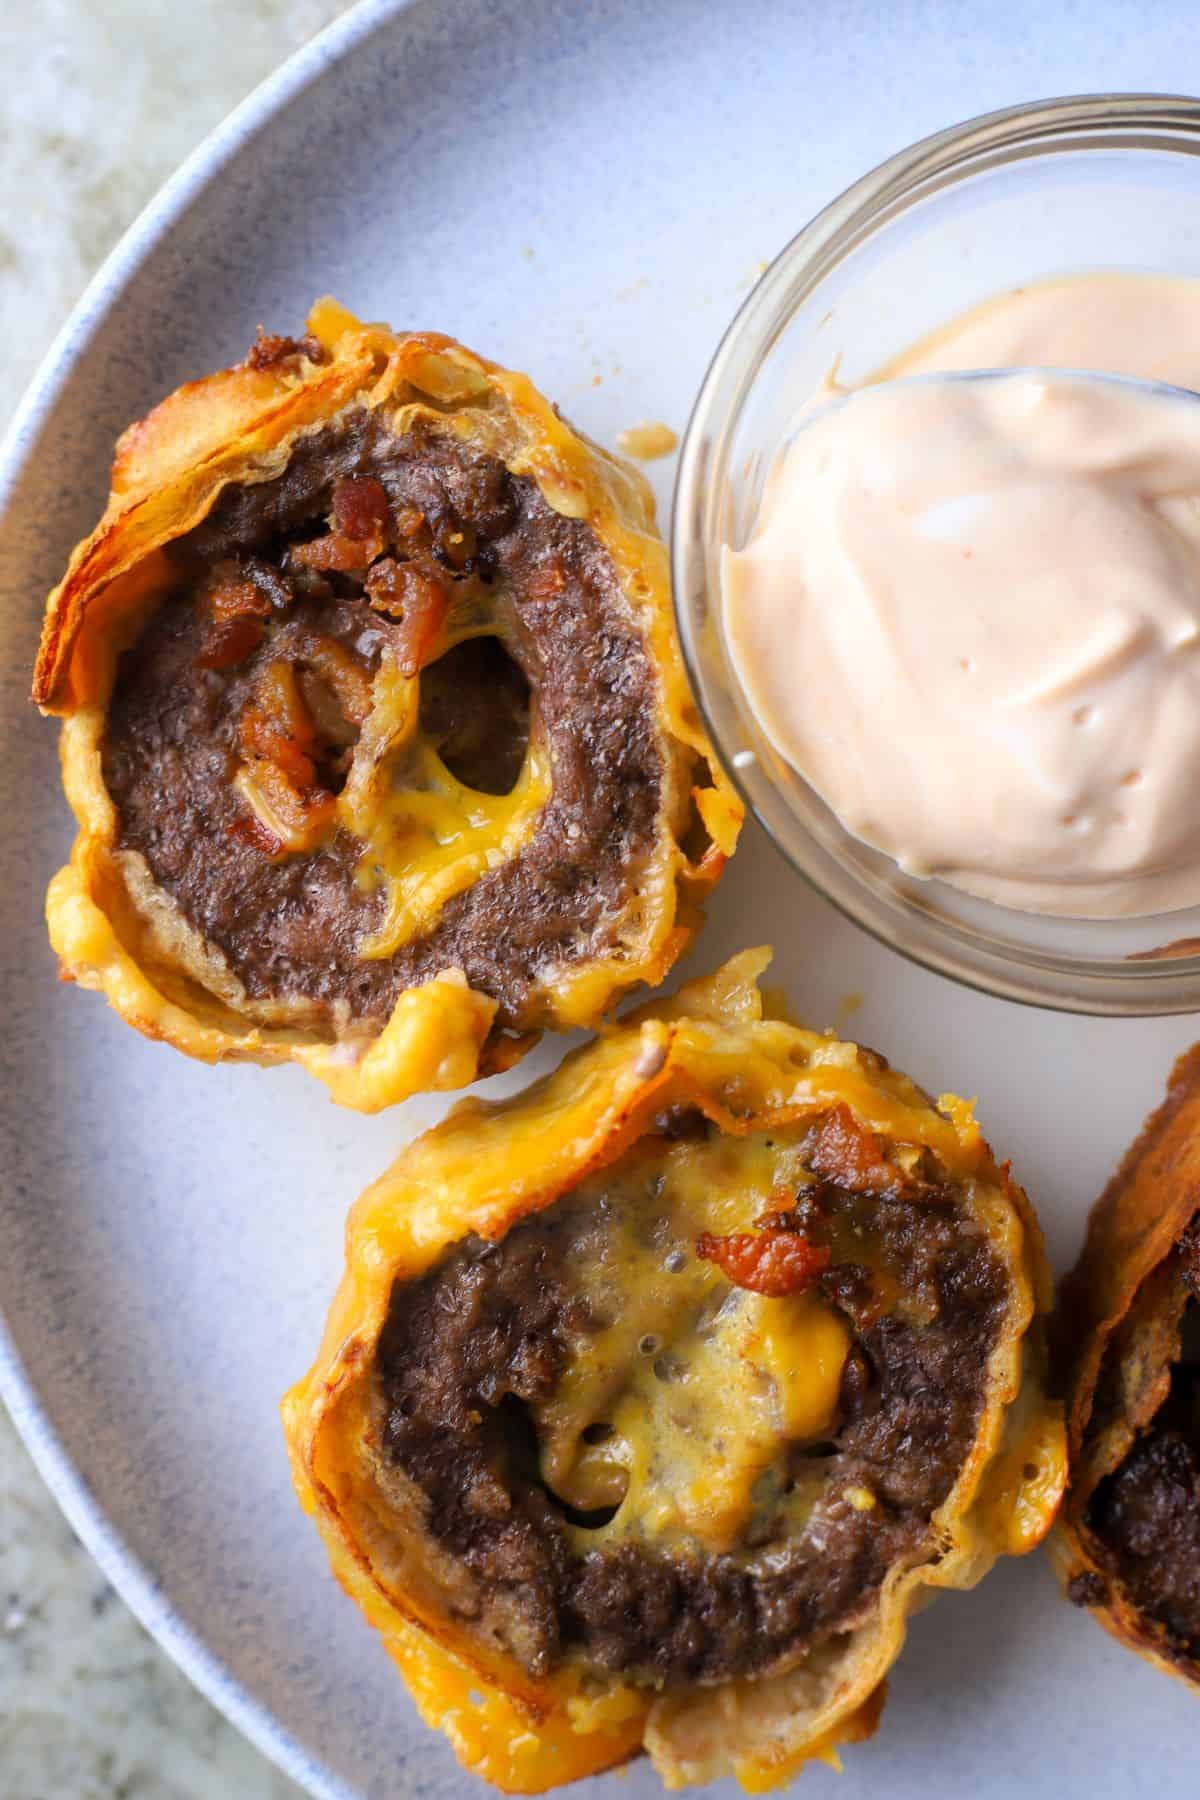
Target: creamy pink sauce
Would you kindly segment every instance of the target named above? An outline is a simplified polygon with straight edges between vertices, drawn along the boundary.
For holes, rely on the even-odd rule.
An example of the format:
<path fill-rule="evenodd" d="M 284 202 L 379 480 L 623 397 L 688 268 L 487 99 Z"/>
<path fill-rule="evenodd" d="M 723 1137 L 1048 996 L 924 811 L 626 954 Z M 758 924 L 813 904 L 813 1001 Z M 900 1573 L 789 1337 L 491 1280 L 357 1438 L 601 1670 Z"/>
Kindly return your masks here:
<path fill-rule="evenodd" d="M 750 543 L 723 557 L 723 619 L 740 678 L 770 740 L 856 834 L 917 876 L 938 876 L 969 892 L 1014 908 L 1071 916 L 1118 917 L 1169 911 L 1200 903 L 1200 406 L 1047 374 L 976 384 L 871 384 L 798 430 L 770 477 Z M 886 375 L 1037 364 L 1151 377 L 1200 388 L 1200 281 L 1112 274 L 1071 278 L 1007 294 L 937 332 L 888 367 Z"/>

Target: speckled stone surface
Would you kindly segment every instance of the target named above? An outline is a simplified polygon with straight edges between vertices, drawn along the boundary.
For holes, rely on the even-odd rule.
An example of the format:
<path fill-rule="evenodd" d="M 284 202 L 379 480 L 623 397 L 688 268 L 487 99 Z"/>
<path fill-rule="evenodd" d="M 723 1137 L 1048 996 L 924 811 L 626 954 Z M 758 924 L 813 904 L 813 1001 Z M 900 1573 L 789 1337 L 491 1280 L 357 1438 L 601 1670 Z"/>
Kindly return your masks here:
<path fill-rule="evenodd" d="M 6 83 L 0 107 L 0 341 L 4 342 L 0 427 L 89 276 L 135 214 L 203 135 L 273 67 L 343 9 L 340 0 L 210 0 L 199 8 L 166 6 L 152 0 L 44 0 L 34 8 L 0 7 L 0 65 L 22 77 Z M 285 1800 L 299 1793 L 199 1694 L 138 1625 L 61 1517 L 0 1404 L 0 1800 Z"/>
<path fill-rule="evenodd" d="M 6 1415 L 0 1410 L 0 1794 L 7 1800 L 239 1800 L 286 1800 L 300 1791 L 265 1760 L 193 1687 L 138 1625 L 77 1540 L 29 1461 Z"/>

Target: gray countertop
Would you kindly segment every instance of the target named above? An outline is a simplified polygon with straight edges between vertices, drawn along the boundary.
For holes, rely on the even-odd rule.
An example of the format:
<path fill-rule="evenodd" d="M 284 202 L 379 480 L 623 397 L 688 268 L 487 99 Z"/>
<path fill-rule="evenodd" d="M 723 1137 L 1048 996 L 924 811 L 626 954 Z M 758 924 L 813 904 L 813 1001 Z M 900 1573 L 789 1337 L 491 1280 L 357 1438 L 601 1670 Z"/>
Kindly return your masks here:
<path fill-rule="evenodd" d="M 261 78 L 344 8 L 340 0 L 203 0 L 191 8 L 149 0 L 41 0 L 36 6 L 0 8 L 0 57 L 10 76 L 0 108 L 0 340 L 5 346 L 0 428 L 90 275 L 135 214 L 204 134 Z M 0 1800 L 287 1800 L 298 1793 L 200 1696 L 139 1627 L 68 1528 L 0 1407 Z"/>

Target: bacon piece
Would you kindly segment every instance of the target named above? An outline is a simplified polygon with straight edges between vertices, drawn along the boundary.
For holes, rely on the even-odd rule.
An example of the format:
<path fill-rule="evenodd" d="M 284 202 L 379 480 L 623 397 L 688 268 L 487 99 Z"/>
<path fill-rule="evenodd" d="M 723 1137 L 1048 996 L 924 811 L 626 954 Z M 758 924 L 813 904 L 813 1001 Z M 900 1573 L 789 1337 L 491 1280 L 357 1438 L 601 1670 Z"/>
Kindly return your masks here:
<path fill-rule="evenodd" d="M 272 613 L 272 598 L 234 562 L 218 565 L 202 602 L 213 619 L 195 661 L 197 666 L 214 670 L 226 668 L 245 660 L 260 646 L 264 635 L 263 621 Z"/>
<path fill-rule="evenodd" d="M 257 650 L 263 640 L 264 628 L 260 619 L 243 615 L 222 619 L 217 619 L 207 632 L 199 652 L 194 660 L 198 667 L 215 670 L 231 667 L 245 660 Z"/>
<path fill-rule="evenodd" d="M 267 666 L 259 682 L 255 701 L 246 711 L 239 722 L 239 737 L 243 751 L 251 758 L 264 761 L 280 769 L 295 789 L 302 790 L 314 784 L 316 770 L 313 755 L 317 742 L 315 728 L 298 686 L 295 673 L 290 664 L 279 659 Z"/>
<path fill-rule="evenodd" d="M 239 573 L 231 573 L 212 587 L 207 596 L 214 620 L 222 622 L 238 618 L 254 617 L 264 619 L 270 616 L 272 609 L 271 599 L 255 581 Z"/>
<path fill-rule="evenodd" d="M 329 532 L 322 537 L 292 546 L 289 553 L 290 559 L 303 567 L 322 572 L 356 572 L 367 568 L 381 547 L 367 541 L 352 539 L 336 532 Z"/>
<path fill-rule="evenodd" d="M 814 1173 L 851 1192 L 864 1192 L 883 1195 L 896 1192 L 906 1184 L 904 1174 L 886 1160 L 881 1139 L 857 1121 L 847 1105 L 838 1103 L 821 1121 L 805 1145 L 805 1161 Z"/>
<path fill-rule="evenodd" d="M 335 486 L 331 511 L 331 529 L 325 536 L 292 547 L 290 556 L 302 566 L 321 571 L 353 572 L 366 569 L 382 552 L 391 530 L 391 519 L 386 493 L 381 482 L 373 476 L 342 477 Z"/>
<path fill-rule="evenodd" d="M 195 662 L 200 670 L 226 670 L 255 652 L 263 640 L 263 621 L 272 615 L 272 598 L 235 562 L 224 562 L 215 568 L 202 604 L 212 620 Z"/>
<path fill-rule="evenodd" d="M 390 523 L 388 500 L 382 483 L 374 476 L 355 476 L 339 479 L 334 490 L 332 508 L 332 523 L 334 531 L 356 541 L 383 540 Z"/>
<path fill-rule="evenodd" d="M 270 857 L 316 847 L 335 817 L 336 797 L 318 781 L 318 758 L 333 749 L 344 754 L 372 705 L 372 683 L 344 646 L 324 634 L 311 633 L 300 642 L 301 666 L 280 658 L 269 663 L 259 676 L 253 700 L 239 720 L 239 741 L 246 763 L 236 782 L 259 827 L 239 825 L 237 834 Z"/>
<path fill-rule="evenodd" d="M 760 1231 L 722 1236 L 702 1233 L 697 1241 L 697 1253 L 701 1259 L 714 1262 L 733 1285 L 767 1297 L 782 1297 L 802 1293 L 813 1287 L 829 1264 L 830 1250 L 815 1245 L 795 1230 L 770 1228 Z"/>
<path fill-rule="evenodd" d="M 322 362 L 324 351 L 318 339 L 311 332 L 298 339 L 289 336 L 265 333 L 260 329 L 258 336 L 247 354 L 246 365 L 254 370 L 267 370 L 302 357 L 314 363 Z"/>
<path fill-rule="evenodd" d="M 273 862 L 281 859 L 285 852 L 285 847 L 281 840 L 262 823 L 253 812 L 248 811 L 237 816 L 228 824 L 228 835 L 249 845 Z"/>
<path fill-rule="evenodd" d="M 387 558 L 375 564 L 367 578 L 366 589 L 369 602 L 375 610 L 397 621 L 399 627 L 392 640 L 402 674 L 413 676 L 432 659 L 441 634 L 449 602 L 447 587 L 429 570 L 414 563 Z"/>

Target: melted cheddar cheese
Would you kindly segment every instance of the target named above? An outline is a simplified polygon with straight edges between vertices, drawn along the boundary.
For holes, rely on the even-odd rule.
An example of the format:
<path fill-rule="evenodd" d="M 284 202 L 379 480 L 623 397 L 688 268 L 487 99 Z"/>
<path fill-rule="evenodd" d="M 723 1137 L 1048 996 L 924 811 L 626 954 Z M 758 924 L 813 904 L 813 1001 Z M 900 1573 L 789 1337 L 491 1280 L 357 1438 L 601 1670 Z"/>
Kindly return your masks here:
<path fill-rule="evenodd" d="M 387 912 L 380 930 L 360 945 L 360 954 L 373 958 L 389 958 L 418 933 L 431 928 L 445 902 L 474 884 L 482 875 L 512 858 L 530 838 L 550 789 L 545 751 L 531 745 L 517 783 L 508 795 L 492 795 L 469 788 L 457 780 L 428 743 L 417 743 L 407 771 L 408 786 L 394 788 L 372 821 L 367 851 L 360 868 L 360 879 L 369 884 L 381 874 L 387 886 Z"/>
<path fill-rule="evenodd" d="M 108 506 L 48 600 L 33 686 L 37 704 L 62 718 L 63 783 L 80 828 L 70 862 L 47 894 L 47 927 L 66 976 L 101 993 L 137 1029 L 204 1060 L 300 1061 L 325 1083 L 340 1103 L 372 1112 L 430 1087 L 460 1086 L 518 1060 L 543 1029 L 594 1028 L 625 991 L 660 984 L 697 928 L 701 903 L 737 842 L 743 810 L 713 755 L 689 695 L 672 614 L 666 549 L 655 531 L 653 494 L 641 474 L 577 435 L 524 375 L 501 369 L 439 333 L 396 333 L 321 299 L 308 322 L 325 355 L 292 354 L 270 367 L 254 359 L 183 385 L 124 433 L 116 449 Z M 498 460 L 517 480 L 531 480 L 551 508 L 585 524 L 611 565 L 620 603 L 655 675 L 647 721 L 661 747 L 664 781 L 635 888 L 594 953 L 547 959 L 518 1018 L 499 1020 L 491 993 L 473 989 L 469 1004 L 452 984 L 464 972 L 453 959 L 399 998 L 381 1031 L 300 1003 L 266 1003 L 244 993 L 198 929 L 163 905 L 138 860 L 121 851 L 116 811 L 103 779 L 103 738 L 119 659 L 180 580 L 170 546 L 204 522 L 227 489 L 279 478 L 300 441 L 363 409 L 401 436 L 425 422 L 460 440 L 467 454 Z M 446 905 L 520 854 L 536 830 L 556 780 L 533 698 L 528 754 L 512 792 L 494 796 L 458 783 L 420 727 L 420 668 L 471 636 L 505 635 L 506 611 L 498 582 L 455 582 L 449 615 L 373 672 L 369 693 L 332 638 L 325 644 L 333 692 L 359 736 L 341 793 L 282 770 L 263 747 L 271 731 L 248 743 L 236 786 L 266 856 L 308 855 L 338 833 L 362 845 L 358 881 L 382 895 L 381 921 L 362 954 L 384 960 L 430 930 Z M 450 999 L 438 1026 L 437 1001 Z"/>
<path fill-rule="evenodd" d="M 532 732 L 519 776 L 510 793 L 492 794 L 467 786 L 453 775 L 420 727 L 420 675 L 408 676 L 386 658 L 373 683 L 372 708 L 366 719 L 349 778 L 336 806 L 335 824 L 364 843 L 357 879 L 363 888 L 385 887 L 386 909 L 381 927 L 359 947 L 362 956 L 382 959 L 395 955 L 407 942 L 433 926 L 445 903 L 518 853 L 532 836 L 552 786 L 548 752 Z M 468 639 L 490 634 L 491 625 L 473 598 L 444 628 L 439 655 Z"/>
<path fill-rule="evenodd" d="M 767 957 L 747 951 L 719 972 L 624 1019 L 522 1095 L 495 1105 L 471 1098 L 417 1142 L 359 1199 L 347 1231 L 347 1264 L 315 1365 L 283 1402 L 290 1454 L 301 1502 L 315 1514 L 339 1577 L 383 1635 L 428 1722 L 445 1731 L 465 1765 L 511 1793 L 533 1793 L 610 1768 L 642 1749 L 670 1789 L 730 1776 L 759 1794 L 874 1731 L 908 1616 L 935 1589 L 973 1586 L 1002 1550 L 1028 1551 L 1047 1530 L 1065 1482 L 1061 1413 L 1042 1392 L 1040 1320 L 1050 1294 L 1040 1238 L 1025 1196 L 993 1159 L 969 1105 L 948 1095 L 935 1106 L 906 1077 L 846 1043 L 764 1016 L 757 984 Z M 824 1458 L 784 1457 L 784 1445 L 819 1445 L 836 1431 L 845 1346 L 841 1322 L 814 1291 L 772 1300 L 734 1288 L 717 1265 L 695 1255 L 697 1236 L 744 1234 L 807 1181 L 802 1150 L 809 1128 L 837 1106 L 881 1140 L 887 1162 L 920 1173 L 927 1159 L 1009 1271 L 1010 1301 L 989 1368 L 986 1400 L 966 1465 L 933 1520 L 938 1554 L 893 1568 L 863 1620 L 811 1648 L 795 1665 L 715 1684 L 655 1689 L 618 1670 L 605 1677 L 568 1656 L 545 1676 L 533 1676 L 437 1587 L 437 1556 L 420 1511 L 398 1504 L 380 1454 L 380 1391 L 375 1353 L 399 1283 L 417 1281 L 470 1232 L 495 1241 L 556 1206 L 589 1209 L 569 1223 L 568 1288 L 591 1316 L 566 1324 L 566 1351 L 552 1396 L 535 1407 L 540 1477 L 574 1512 L 575 1549 L 653 1531 L 665 1553 L 685 1557 L 806 1529 L 802 1472 Z M 888 1309 L 919 1324 L 926 1303 L 888 1270 L 869 1192 L 821 1226 L 834 1260 L 865 1264 Z M 673 1111 L 709 1120 L 704 1136 L 667 1141 L 659 1121 Z M 851 1483 L 845 1503 L 872 1518 L 885 1499 Z"/>
<path fill-rule="evenodd" d="M 544 1482 L 570 1507 L 586 1515 L 614 1509 L 608 1522 L 574 1525 L 570 1532 L 580 1552 L 633 1536 L 696 1541 L 720 1550 L 742 1539 L 751 1525 L 782 1515 L 799 1522 L 817 1495 L 792 1478 L 787 1466 L 788 1447 L 828 1436 L 837 1421 L 839 1389 L 850 1337 L 842 1317 L 813 1291 L 774 1299 L 732 1286 L 716 1264 L 695 1253 L 699 1234 L 745 1231 L 809 1178 L 799 1161 L 795 1129 L 741 1138 L 714 1136 L 664 1146 L 652 1138 L 619 1167 L 583 1185 L 572 1204 L 596 1212 L 597 1229 L 587 1232 L 575 1274 L 581 1296 L 602 1329 L 581 1334 L 551 1402 L 536 1408 Z"/>

